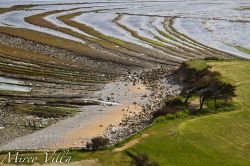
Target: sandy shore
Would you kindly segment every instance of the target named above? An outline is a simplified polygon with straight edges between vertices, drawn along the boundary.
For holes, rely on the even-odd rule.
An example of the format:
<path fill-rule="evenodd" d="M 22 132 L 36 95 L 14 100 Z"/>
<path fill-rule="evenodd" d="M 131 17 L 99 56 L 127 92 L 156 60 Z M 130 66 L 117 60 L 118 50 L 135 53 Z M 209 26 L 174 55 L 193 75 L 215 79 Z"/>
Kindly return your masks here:
<path fill-rule="evenodd" d="M 126 116 L 132 116 L 141 112 L 142 110 L 142 105 L 146 104 L 148 100 L 145 97 L 142 101 L 142 96 L 148 94 L 149 90 L 146 89 L 145 85 L 141 84 L 132 85 L 131 83 L 119 82 L 115 82 L 108 85 L 100 92 L 100 96 L 115 93 L 112 95 L 119 105 L 115 106 L 100 106 L 97 108 L 101 113 L 95 117 L 86 122 L 82 122 L 78 128 L 75 128 L 67 132 L 62 136 L 61 141 L 53 146 L 49 147 L 55 149 L 61 148 L 74 147 L 78 147 L 83 145 L 92 138 L 99 135 L 103 135 L 105 130 L 110 126 L 118 127 L 122 120 Z"/>
<path fill-rule="evenodd" d="M 148 97 L 141 97 L 150 93 L 146 86 L 138 82 L 135 86 L 131 81 L 116 81 L 108 84 L 100 91 L 96 92 L 92 98 L 100 99 L 106 102 L 109 98 L 113 102 L 118 104 L 111 105 L 107 105 L 104 103 L 100 105 L 95 105 L 82 107 L 80 113 L 75 116 L 60 122 L 47 128 L 26 136 L 18 138 L 11 142 L 0 147 L 0 150 L 33 149 L 53 149 L 73 147 L 82 147 L 86 141 L 90 140 L 93 136 L 102 135 L 106 128 L 111 125 L 118 126 L 122 120 L 124 116 L 127 116 L 136 114 L 142 110 L 142 105 L 145 105 L 148 101 Z"/>
<path fill-rule="evenodd" d="M 161 68 L 143 72 L 139 74 L 133 74 L 107 84 L 101 90 L 94 93 L 90 100 L 97 100 L 101 103 L 97 105 L 84 106 L 80 108 L 81 112 L 76 115 L 32 134 L 20 137 L 11 142 L 4 145 L 0 146 L 0 150 L 50 150 L 75 147 L 82 147 L 92 138 L 96 136 L 105 135 L 110 139 L 112 143 L 116 143 L 141 130 L 149 124 L 152 118 L 151 116 L 151 112 L 158 109 L 167 98 L 178 95 L 180 91 L 180 86 L 166 73 L 169 73 L 169 69 Z"/>

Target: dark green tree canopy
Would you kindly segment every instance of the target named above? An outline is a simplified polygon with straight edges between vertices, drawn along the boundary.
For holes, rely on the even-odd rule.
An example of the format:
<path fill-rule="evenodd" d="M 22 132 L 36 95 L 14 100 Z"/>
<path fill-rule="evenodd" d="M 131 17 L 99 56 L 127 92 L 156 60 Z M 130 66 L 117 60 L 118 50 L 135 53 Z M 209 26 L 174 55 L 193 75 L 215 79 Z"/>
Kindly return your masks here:
<path fill-rule="evenodd" d="M 190 62 L 185 62 L 177 69 L 176 73 L 178 77 L 185 85 L 181 93 L 184 96 L 186 96 L 185 103 L 186 104 L 188 103 L 188 99 L 194 95 L 199 97 L 200 101 L 200 111 L 203 107 L 204 102 L 208 99 L 214 99 L 214 103 L 216 106 L 216 102 L 218 99 L 222 99 L 226 102 L 236 96 L 235 91 L 236 89 L 237 88 L 229 83 L 224 82 L 221 78 L 221 74 L 219 72 L 213 71 L 210 70 L 211 66 L 207 65 L 205 61 L 188 61 Z"/>

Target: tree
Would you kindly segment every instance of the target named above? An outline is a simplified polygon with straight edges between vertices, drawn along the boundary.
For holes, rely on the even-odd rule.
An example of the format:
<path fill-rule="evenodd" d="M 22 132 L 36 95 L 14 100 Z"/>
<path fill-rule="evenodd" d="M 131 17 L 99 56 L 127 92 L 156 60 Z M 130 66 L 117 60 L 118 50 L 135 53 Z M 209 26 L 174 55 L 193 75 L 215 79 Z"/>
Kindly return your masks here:
<path fill-rule="evenodd" d="M 202 109 L 204 104 L 207 99 L 214 99 L 214 105 L 216 108 L 216 102 L 218 99 L 222 99 L 225 100 L 225 104 L 228 100 L 230 100 L 237 95 L 235 93 L 236 87 L 229 83 L 225 83 L 221 81 L 217 81 L 216 84 L 209 85 L 208 87 L 202 89 L 196 93 L 199 96 L 200 100 L 200 106 L 199 110 L 201 110 Z"/>
<path fill-rule="evenodd" d="M 178 69 L 179 73 L 179 77 L 185 77 L 185 79 L 181 79 L 186 83 L 185 89 L 184 87 L 181 93 L 181 94 L 185 96 L 186 98 L 184 103 L 186 104 L 188 103 L 188 99 L 193 96 L 199 91 L 210 86 L 217 86 L 221 80 L 219 79 L 221 75 L 219 72 L 209 70 L 210 66 L 202 64 L 203 65 L 198 65 L 196 61 L 196 64 L 190 66 L 194 66 L 196 67 L 194 69 L 189 66 L 186 64 L 182 64 L 180 68 Z M 195 66 L 202 66 L 204 67 L 197 67 Z"/>
<path fill-rule="evenodd" d="M 214 96 L 214 105 L 216 108 L 217 104 L 217 100 L 219 99 L 223 99 L 225 102 L 226 104 L 227 101 L 232 99 L 232 98 L 237 96 L 235 92 L 236 88 L 237 87 L 229 83 L 221 83 L 220 87 L 217 90 Z"/>
<path fill-rule="evenodd" d="M 193 61 L 191 61 L 183 62 L 180 66 L 176 71 L 178 77 L 182 82 L 191 83 L 195 80 L 203 75 L 208 71 L 209 71 L 209 68 L 211 68 L 205 61 L 195 60 Z"/>
<path fill-rule="evenodd" d="M 183 102 L 187 105 L 189 98 L 195 95 L 199 97 L 200 102 L 200 106 L 199 110 L 203 110 L 202 109 L 206 100 L 211 99 L 215 100 L 214 101 L 214 106 L 216 107 L 218 99 L 222 99 L 226 102 L 236 96 L 235 91 L 236 87 L 228 83 L 223 82 L 220 78 L 221 78 L 221 73 L 215 71 L 211 71 L 208 69 L 212 68 L 208 65 L 207 65 L 205 61 L 187 61 L 189 62 L 184 62 L 177 70 L 177 74 L 179 78 L 179 80 L 183 82 L 185 86 L 182 91 L 181 94 L 186 97 L 185 98 L 185 102 Z"/>
<path fill-rule="evenodd" d="M 209 87 L 205 88 L 197 92 L 197 95 L 199 95 L 200 106 L 199 111 L 201 111 L 206 100 L 213 97 L 214 95 L 215 90 L 213 88 Z"/>
<path fill-rule="evenodd" d="M 185 96 L 185 99 L 184 104 L 187 105 L 188 103 L 189 98 L 190 98 L 195 95 L 198 91 L 202 89 L 202 87 L 191 87 L 193 86 L 189 87 L 191 86 L 183 88 L 182 93 L 181 91 L 181 95 Z"/>

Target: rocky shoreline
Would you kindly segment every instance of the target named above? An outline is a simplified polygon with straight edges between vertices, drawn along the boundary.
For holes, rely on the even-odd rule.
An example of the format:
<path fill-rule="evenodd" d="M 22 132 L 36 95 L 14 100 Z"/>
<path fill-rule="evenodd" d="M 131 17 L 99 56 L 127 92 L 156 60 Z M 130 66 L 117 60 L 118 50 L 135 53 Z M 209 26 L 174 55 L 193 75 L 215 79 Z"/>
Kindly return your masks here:
<path fill-rule="evenodd" d="M 58 122 L 46 128 L 16 139 L 0 147 L 1 150 L 15 150 L 19 149 L 21 150 L 25 149 L 30 150 L 46 148 L 47 149 L 56 149 L 73 147 L 76 148 L 82 147 L 87 141 L 95 136 L 103 135 L 109 138 L 112 144 L 118 143 L 148 126 L 152 121 L 152 112 L 157 110 L 168 100 L 176 96 L 180 93 L 181 86 L 177 81 L 172 73 L 175 68 L 161 67 L 156 69 L 138 70 L 131 72 L 127 77 L 121 77 L 119 81 L 114 81 L 106 85 L 103 89 L 96 93 L 91 100 L 97 99 L 101 101 L 107 101 L 104 103 L 100 101 L 99 105 L 87 106 L 82 107 L 82 111 L 74 116 Z M 114 105 L 111 103 L 118 103 Z M 148 90 L 143 90 L 145 88 Z"/>
<path fill-rule="evenodd" d="M 101 125 L 105 131 L 101 133 L 109 138 L 113 144 L 123 140 L 141 130 L 150 124 L 152 120 L 151 113 L 161 107 L 161 105 L 165 100 L 174 96 L 178 95 L 180 86 L 175 83 L 174 76 L 170 73 L 176 68 L 167 64 L 160 68 L 157 64 L 155 68 L 144 68 L 129 66 L 118 64 L 114 65 L 108 61 L 102 62 L 98 60 L 98 64 L 109 71 L 123 73 L 117 78 L 110 78 L 100 84 L 93 82 L 93 84 L 84 84 L 78 80 L 75 82 L 65 82 L 61 84 L 54 78 L 48 82 L 42 78 L 43 82 L 38 81 L 33 78 L 27 82 L 31 87 L 30 93 L 12 93 L 2 94 L 0 101 L 1 106 L 0 113 L 0 133 L 3 137 L 0 137 L 0 145 L 8 144 L 16 140 L 28 137 L 40 131 L 38 130 L 45 130 L 49 127 L 71 118 L 69 117 L 60 117 L 45 118 L 22 113 L 22 111 L 17 112 L 13 111 L 13 106 L 21 105 L 28 106 L 43 106 L 45 109 L 50 106 L 69 107 L 79 108 L 82 111 L 88 105 L 94 105 L 95 109 L 99 109 L 106 110 L 99 105 L 109 105 L 102 102 L 120 102 L 126 105 L 132 105 L 141 107 L 139 113 L 135 113 L 133 109 L 128 110 L 124 109 L 124 114 L 119 124 L 106 126 Z M 5 44 L 26 50 L 30 50 L 45 55 L 50 55 L 76 62 L 78 64 L 87 63 L 96 66 L 96 60 L 90 59 L 69 50 L 30 41 L 17 37 L 1 33 L 0 43 Z M 141 96 L 135 91 L 133 95 L 142 98 L 135 101 L 127 96 L 128 84 L 134 88 L 141 85 L 150 91 Z M 37 146 L 27 146 L 28 149 L 45 147 L 47 145 L 39 146 L 46 143 L 42 143 Z M 25 144 L 20 146 L 12 144 L 10 149 L 15 149 L 21 147 L 25 148 Z M 110 86 L 110 90 L 103 93 L 102 87 L 106 86 Z M 117 97 L 121 99 L 119 101 L 112 100 Z M 119 95 L 120 87 L 124 92 Z M 36 142 L 36 137 L 30 138 Z M 96 89 L 88 91 L 88 88 Z M 68 147 L 73 144 L 67 144 Z M 98 111 L 99 110 L 93 110 L 93 112 Z M 93 95 L 97 92 L 98 95 Z M 79 118 L 78 123 L 81 123 Z M 51 129 L 50 133 L 54 132 Z M 58 133 L 58 138 L 61 133 Z M 89 114 L 96 114 L 90 112 Z M 140 100 L 146 100 L 141 102 Z"/>
<path fill-rule="evenodd" d="M 30 115 L 22 113 L 18 113 L 13 110 L 12 106 L 5 106 L 1 108 L 0 109 L 0 136 L 1 134 L 0 141 L 0 145 L 3 145 L 7 143 L 12 141 L 17 138 L 20 137 L 34 133 L 56 123 L 68 117 L 58 117 L 52 118 L 54 117 L 47 118 Z"/>
<path fill-rule="evenodd" d="M 109 139 L 111 144 L 115 144 L 120 142 L 124 140 L 142 130 L 148 126 L 152 123 L 153 119 L 152 113 L 156 111 L 162 107 L 166 101 L 171 99 L 179 95 L 182 87 L 178 80 L 176 79 L 174 74 L 172 74 L 170 69 L 162 67 L 160 68 L 151 70 L 137 74 L 135 72 L 126 78 L 134 82 L 134 84 L 141 82 L 147 86 L 151 90 L 151 94 L 149 94 L 149 98 L 150 102 L 143 106 L 143 111 L 133 116 L 125 116 L 122 120 L 118 127 L 111 124 L 105 131 L 104 136 Z M 147 97 L 146 95 L 142 97 Z"/>

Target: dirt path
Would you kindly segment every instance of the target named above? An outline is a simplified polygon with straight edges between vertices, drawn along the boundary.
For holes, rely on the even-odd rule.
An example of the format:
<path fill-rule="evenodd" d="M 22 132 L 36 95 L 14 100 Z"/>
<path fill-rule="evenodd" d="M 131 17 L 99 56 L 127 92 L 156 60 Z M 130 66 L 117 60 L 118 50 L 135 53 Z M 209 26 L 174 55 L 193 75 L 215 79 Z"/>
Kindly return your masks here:
<path fill-rule="evenodd" d="M 245 81 L 236 82 L 235 84 L 236 86 L 240 85 L 244 83 L 250 82 L 250 80 L 243 80 Z"/>
<path fill-rule="evenodd" d="M 143 134 L 141 137 L 130 141 L 121 147 L 117 148 L 114 149 L 113 152 L 120 152 L 125 150 L 133 146 L 138 143 L 144 138 L 148 137 L 150 135 L 148 134 Z"/>

